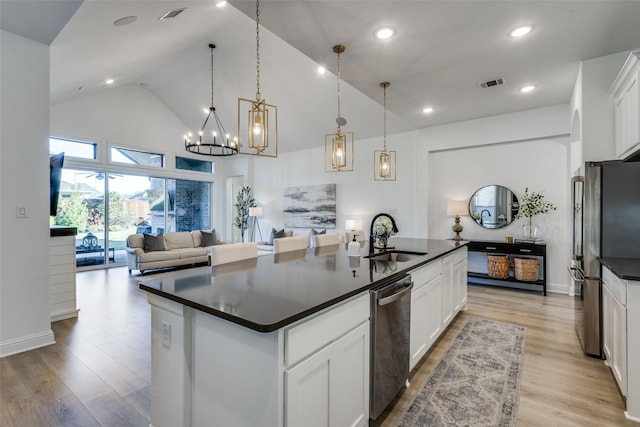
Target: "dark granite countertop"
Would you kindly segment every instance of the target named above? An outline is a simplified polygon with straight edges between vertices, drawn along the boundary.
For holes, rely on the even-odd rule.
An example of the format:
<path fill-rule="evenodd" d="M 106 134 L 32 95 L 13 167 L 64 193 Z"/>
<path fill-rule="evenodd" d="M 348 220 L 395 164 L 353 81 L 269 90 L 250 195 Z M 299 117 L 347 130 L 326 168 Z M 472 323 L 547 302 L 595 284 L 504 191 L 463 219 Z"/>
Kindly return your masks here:
<path fill-rule="evenodd" d="M 599 258 L 600 262 L 609 269 L 613 273 L 620 278 L 625 280 L 640 281 L 640 259 L 620 258 L 603 257 Z"/>
<path fill-rule="evenodd" d="M 260 332 L 271 332 L 378 285 L 401 277 L 409 271 L 451 252 L 468 243 L 445 240 L 394 238 L 389 242 L 395 249 L 426 254 L 404 262 L 374 261 L 363 257 L 359 258 L 359 264 L 347 255 L 346 245 L 337 245 L 264 256 L 214 267 L 204 267 L 177 271 L 159 278 L 149 277 L 143 278 L 140 284 L 141 289 Z M 366 246 L 360 250 L 362 256 L 368 255 Z"/>
<path fill-rule="evenodd" d="M 59 226 L 50 226 L 50 237 L 76 236 L 77 234 L 77 228 L 75 227 Z"/>

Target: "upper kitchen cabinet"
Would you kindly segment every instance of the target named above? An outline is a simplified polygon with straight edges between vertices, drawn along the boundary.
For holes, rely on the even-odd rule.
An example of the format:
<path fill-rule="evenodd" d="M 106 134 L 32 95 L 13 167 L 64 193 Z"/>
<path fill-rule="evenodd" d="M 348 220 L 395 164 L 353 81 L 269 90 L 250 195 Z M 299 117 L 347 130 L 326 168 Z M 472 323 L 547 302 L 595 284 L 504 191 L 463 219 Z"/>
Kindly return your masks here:
<path fill-rule="evenodd" d="M 640 72 L 640 51 L 631 53 L 608 92 L 614 97 L 615 107 L 615 141 L 616 155 L 618 159 L 625 159 L 629 157 L 640 148 L 640 102 L 638 85 Z"/>

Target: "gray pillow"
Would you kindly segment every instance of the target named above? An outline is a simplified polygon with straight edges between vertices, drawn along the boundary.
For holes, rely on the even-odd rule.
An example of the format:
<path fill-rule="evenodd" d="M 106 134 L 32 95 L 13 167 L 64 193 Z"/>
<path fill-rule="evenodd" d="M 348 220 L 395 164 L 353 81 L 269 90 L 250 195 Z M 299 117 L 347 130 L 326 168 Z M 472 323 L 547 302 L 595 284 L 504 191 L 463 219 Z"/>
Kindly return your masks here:
<path fill-rule="evenodd" d="M 203 247 L 214 246 L 219 244 L 215 230 L 216 229 L 212 229 L 211 232 L 209 232 L 202 230 L 200 231 L 201 235 L 201 246 Z"/>
<path fill-rule="evenodd" d="M 273 241 L 276 237 L 277 238 L 285 237 L 285 230 L 283 229 L 278 231 L 273 228 L 272 227 L 267 243 L 269 245 L 273 245 Z"/>
<path fill-rule="evenodd" d="M 164 237 L 163 233 L 152 234 L 148 234 L 144 233 L 143 236 L 143 247 L 145 252 L 160 251 L 165 251 L 166 249 Z"/>
<path fill-rule="evenodd" d="M 315 243 L 314 242 L 315 239 L 314 238 L 315 235 L 326 234 L 326 229 L 325 229 L 318 231 L 314 230 L 316 229 L 311 229 L 310 234 L 310 247 L 314 247 Z"/>

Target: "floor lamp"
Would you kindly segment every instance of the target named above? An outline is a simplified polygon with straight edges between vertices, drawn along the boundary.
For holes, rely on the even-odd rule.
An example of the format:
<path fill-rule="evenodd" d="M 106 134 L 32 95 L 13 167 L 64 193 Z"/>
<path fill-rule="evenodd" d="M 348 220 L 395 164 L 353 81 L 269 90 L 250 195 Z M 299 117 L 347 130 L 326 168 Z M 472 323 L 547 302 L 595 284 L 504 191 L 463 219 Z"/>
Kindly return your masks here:
<path fill-rule="evenodd" d="M 262 212 L 262 207 L 250 207 L 249 210 L 249 216 L 254 218 L 253 219 L 252 232 L 253 241 L 256 241 L 255 235 L 256 227 L 260 236 L 260 240 L 262 241 L 263 239 L 259 225 L 258 218 L 258 217 L 262 216 L 263 210 Z"/>

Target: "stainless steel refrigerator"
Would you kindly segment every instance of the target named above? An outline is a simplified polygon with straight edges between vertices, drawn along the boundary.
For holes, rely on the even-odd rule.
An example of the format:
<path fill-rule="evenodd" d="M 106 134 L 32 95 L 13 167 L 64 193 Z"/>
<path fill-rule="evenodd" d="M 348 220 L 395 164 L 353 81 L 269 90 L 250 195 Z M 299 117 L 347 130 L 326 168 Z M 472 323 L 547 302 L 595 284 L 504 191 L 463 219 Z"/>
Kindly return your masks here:
<path fill-rule="evenodd" d="M 601 265 L 598 257 L 613 258 L 640 258 L 640 162 L 607 161 L 605 162 L 586 162 L 585 167 L 585 176 L 573 178 L 573 257 L 571 269 L 574 283 L 577 287 L 575 305 L 575 326 L 583 351 L 591 356 L 602 357 Z"/>

